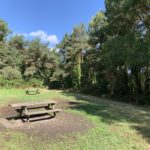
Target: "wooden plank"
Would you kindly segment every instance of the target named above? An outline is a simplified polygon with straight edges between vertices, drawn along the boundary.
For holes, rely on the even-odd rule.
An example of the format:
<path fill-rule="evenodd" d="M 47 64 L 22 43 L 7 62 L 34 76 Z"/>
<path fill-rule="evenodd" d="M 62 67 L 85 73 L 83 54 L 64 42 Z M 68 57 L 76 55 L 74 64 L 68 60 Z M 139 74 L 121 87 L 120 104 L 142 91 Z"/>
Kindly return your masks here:
<path fill-rule="evenodd" d="M 38 109 L 42 108 L 49 109 L 53 109 L 55 104 L 46 104 L 44 105 L 37 105 L 27 106 L 27 109 Z M 17 111 L 23 108 L 21 107 L 14 107 Z"/>
<path fill-rule="evenodd" d="M 29 122 L 39 121 L 44 120 L 52 119 L 54 117 L 49 115 L 50 114 L 44 114 L 46 115 L 43 115 L 39 116 L 41 115 L 34 117 L 30 117 L 29 120 L 25 119 L 24 120 L 24 121 Z"/>
<path fill-rule="evenodd" d="M 56 102 L 54 101 L 44 101 L 40 102 L 30 102 L 20 103 L 10 104 L 9 106 L 18 108 L 16 107 L 29 107 L 32 106 L 30 107 L 35 106 L 41 106 L 39 105 L 44 106 L 45 106 L 49 104 L 56 104 Z"/>
<path fill-rule="evenodd" d="M 24 114 L 28 116 L 33 115 L 37 115 L 40 114 L 38 115 L 43 114 L 52 113 L 56 112 L 60 112 L 62 110 L 60 109 L 54 109 L 52 110 L 47 110 L 37 111 L 31 112 L 27 112 Z"/>

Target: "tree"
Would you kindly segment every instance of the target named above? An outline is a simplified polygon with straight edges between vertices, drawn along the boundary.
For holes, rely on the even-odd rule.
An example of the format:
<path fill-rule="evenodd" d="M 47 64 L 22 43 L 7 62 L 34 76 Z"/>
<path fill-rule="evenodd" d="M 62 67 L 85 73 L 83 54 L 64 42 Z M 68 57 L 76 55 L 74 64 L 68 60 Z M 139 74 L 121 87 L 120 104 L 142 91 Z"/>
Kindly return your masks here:
<path fill-rule="evenodd" d="M 64 61 L 64 68 L 65 68 L 68 80 L 68 81 L 71 80 L 72 86 L 75 88 L 79 88 L 81 85 L 82 68 L 83 58 L 84 50 L 85 52 L 88 47 L 88 42 L 87 44 L 88 37 L 87 32 L 84 25 L 83 24 L 77 25 L 79 26 L 74 27 L 72 34 L 69 36 L 66 34 L 60 45 L 58 46 L 60 49 L 61 54 L 65 57 L 63 57 Z"/>
<path fill-rule="evenodd" d="M 9 31 L 7 23 L 2 20 L 0 20 L 0 42 L 3 42 L 6 37 L 10 32 L 10 29 Z"/>
<path fill-rule="evenodd" d="M 21 52 L 19 53 L 23 53 L 23 50 L 24 52 L 26 45 L 27 47 L 27 41 L 25 41 L 23 36 L 19 35 L 14 35 L 16 36 L 13 36 L 10 38 L 8 42 L 10 46 L 15 48 Z"/>

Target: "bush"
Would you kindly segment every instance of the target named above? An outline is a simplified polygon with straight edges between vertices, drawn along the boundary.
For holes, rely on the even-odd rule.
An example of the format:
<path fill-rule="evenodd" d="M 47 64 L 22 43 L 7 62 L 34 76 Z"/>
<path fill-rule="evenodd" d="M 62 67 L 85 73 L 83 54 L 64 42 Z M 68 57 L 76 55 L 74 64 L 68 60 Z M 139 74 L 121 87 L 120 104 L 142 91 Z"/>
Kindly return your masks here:
<path fill-rule="evenodd" d="M 34 78 L 33 78 L 29 80 L 24 80 L 24 85 L 27 87 L 40 87 L 40 88 L 44 87 L 43 82 L 44 81 Z"/>
<path fill-rule="evenodd" d="M 4 87 L 9 88 L 15 87 L 18 88 L 22 86 L 23 82 L 23 80 L 22 79 L 18 79 L 10 80 L 0 77 L 0 87 Z"/>
<path fill-rule="evenodd" d="M 43 86 L 43 81 L 36 79 L 32 79 L 28 81 L 21 79 L 17 79 L 9 80 L 2 77 L 0 77 L 0 87 L 11 88 L 20 88 L 33 87 L 37 87 L 42 88 Z"/>
<path fill-rule="evenodd" d="M 6 67 L 0 70 L 0 72 L 1 78 L 9 80 L 20 79 L 22 78 L 21 73 L 17 68 L 7 67 Z"/>

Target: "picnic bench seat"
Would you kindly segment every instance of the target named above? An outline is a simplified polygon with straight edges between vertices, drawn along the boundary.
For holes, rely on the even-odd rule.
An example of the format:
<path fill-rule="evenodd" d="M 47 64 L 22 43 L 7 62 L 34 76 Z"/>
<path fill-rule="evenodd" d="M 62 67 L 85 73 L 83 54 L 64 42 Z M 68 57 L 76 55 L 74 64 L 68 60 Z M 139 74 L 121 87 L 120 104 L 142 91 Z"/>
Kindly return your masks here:
<path fill-rule="evenodd" d="M 25 113 L 25 115 L 30 115 L 28 116 L 32 115 L 43 114 L 54 113 L 55 116 L 56 114 L 56 113 L 61 111 L 61 109 L 55 109 L 51 110 L 47 110 L 37 111 L 31 112 L 33 111 Z"/>
<path fill-rule="evenodd" d="M 53 114 L 54 117 L 57 115 L 55 114 L 61 111 L 61 109 L 54 109 L 54 105 L 57 103 L 53 101 L 43 101 L 41 102 L 30 102 L 20 103 L 12 104 L 8 105 L 14 108 L 15 109 L 16 109 L 17 112 L 19 112 L 20 117 L 24 116 L 26 117 L 26 121 L 28 122 L 31 116 L 37 115 L 48 114 Z M 28 110 L 33 110 L 31 111 Z M 42 109 L 39 109 L 40 108 Z"/>
<path fill-rule="evenodd" d="M 39 89 L 35 90 L 26 90 L 25 93 L 31 95 L 33 95 L 40 94 L 40 93 Z"/>

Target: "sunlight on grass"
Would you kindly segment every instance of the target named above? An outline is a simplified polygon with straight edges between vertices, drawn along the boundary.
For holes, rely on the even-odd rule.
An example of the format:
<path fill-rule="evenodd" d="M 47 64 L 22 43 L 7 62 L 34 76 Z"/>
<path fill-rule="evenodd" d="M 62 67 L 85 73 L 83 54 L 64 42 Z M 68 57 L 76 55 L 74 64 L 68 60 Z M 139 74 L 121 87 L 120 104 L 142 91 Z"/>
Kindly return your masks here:
<path fill-rule="evenodd" d="M 67 96 L 67 97 L 63 95 L 60 94 L 60 91 L 54 90 L 50 91 L 45 89 L 40 89 L 40 94 L 38 95 L 28 95 L 25 93 L 25 89 L 0 89 L 0 105 L 3 105 L 14 102 L 18 102 L 33 101 L 38 101 L 53 100 L 58 99 L 56 100 L 63 99 L 67 100 L 72 99 L 72 100 L 75 99 L 75 98 L 71 96 Z"/>
<path fill-rule="evenodd" d="M 74 95 L 71 93 L 66 93 L 62 91 L 53 90 L 51 91 L 43 89 L 39 90 L 41 91 L 40 95 L 26 95 L 25 90 L 19 89 L 0 89 L 0 105 L 3 106 L 11 102 L 17 101 L 21 102 L 26 101 L 51 100 L 50 99 L 78 101 L 82 103 L 71 108 L 66 110 L 67 111 L 73 113 L 78 114 L 86 118 L 93 123 L 94 127 L 89 130 L 84 134 L 77 133 L 73 133 L 68 135 L 62 135 L 62 137 L 57 139 L 52 139 L 42 140 L 37 137 L 28 137 L 26 134 L 9 130 L 0 131 L 0 148 L 6 150 L 8 149 L 13 150 L 20 150 L 20 146 L 22 150 L 44 150 L 42 149 L 51 150 L 71 150 L 69 149 L 78 150 L 114 150 L 148 150 L 150 145 L 149 139 L 150 135 L 150 126 L 149 128 L 150 120 L 150 111 L 146 108 L 138 107 L 116 102 L 110 102 L 100 99 L 92 97 L 88 97 L 89 99 L 81 98 L 82 94 Z"/>

